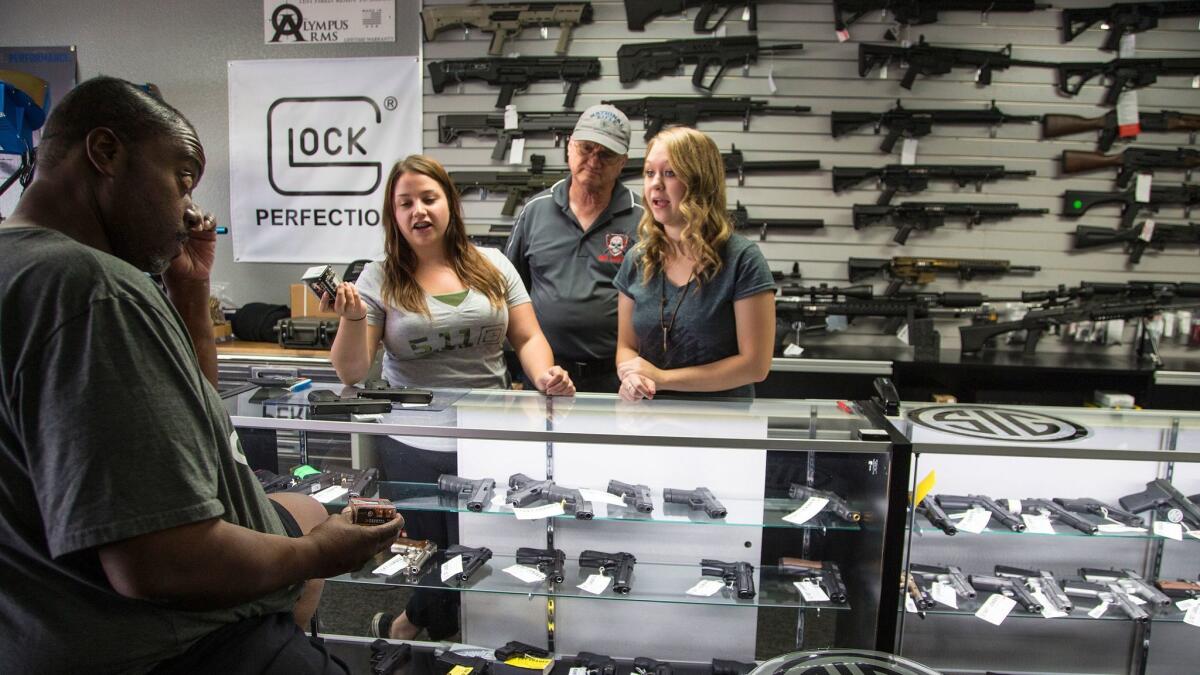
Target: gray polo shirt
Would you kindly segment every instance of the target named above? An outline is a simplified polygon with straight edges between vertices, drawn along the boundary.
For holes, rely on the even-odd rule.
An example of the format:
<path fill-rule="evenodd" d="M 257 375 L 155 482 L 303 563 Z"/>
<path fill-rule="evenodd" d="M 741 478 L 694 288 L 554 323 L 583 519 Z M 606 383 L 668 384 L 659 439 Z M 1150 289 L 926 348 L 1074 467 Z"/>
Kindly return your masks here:
<path fill-rule="evenodd" d="M 637 225 L 643 211 L 640 198 L 619 181 L 615 186 L 609 205 L 585 232 L 568 206 L 569 177 L 529 200 L 516 219 L 505 253 L 517 270 L 527 288 L 542 330 L 550 344 L 556 358 L 571 361 L 611 360 L 615 358 L 617 326 L 617 293 L 612 280 L 634 242 Z"/>

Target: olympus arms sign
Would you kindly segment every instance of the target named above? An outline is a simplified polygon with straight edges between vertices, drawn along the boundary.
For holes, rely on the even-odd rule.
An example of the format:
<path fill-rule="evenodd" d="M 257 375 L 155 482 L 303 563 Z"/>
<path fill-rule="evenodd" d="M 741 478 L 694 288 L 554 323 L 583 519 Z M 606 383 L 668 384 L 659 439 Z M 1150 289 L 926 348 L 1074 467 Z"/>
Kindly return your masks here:
<path fill-rule="evenodd" d="M 908 411 L 907 417 L 915 424 L 941 432 L 968 437 L 1000 441 L 1031 442 L 1063 442 L 1087 437 L 1090 433 L 1087 429 L 1071 421 L 1031 411 L 994 407 L 966 405 L 926 407 Z"/>
<path fill-rule="evenodd" d="M 290 196 L 363 196 L 372 194 L 379 186 L 382 176 L 382 163 L 368 160 L 367 132 L 381 123 L 381 109 L 372 99 L 362 96 L 339 97 L 288 97 L 275 100 L 267 111 L 267 158 L 269 183 L 278 194 Z"/>

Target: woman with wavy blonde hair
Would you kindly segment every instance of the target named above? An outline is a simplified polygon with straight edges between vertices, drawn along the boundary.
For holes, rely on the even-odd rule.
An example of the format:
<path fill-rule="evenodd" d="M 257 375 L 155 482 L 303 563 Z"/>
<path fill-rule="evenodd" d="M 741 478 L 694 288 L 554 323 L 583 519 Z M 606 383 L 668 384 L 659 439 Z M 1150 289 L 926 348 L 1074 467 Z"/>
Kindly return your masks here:
<path fill-rule="evenodd" d="M 639 245 L 626 259 L 613 282 L 619 290 L 617 368 L 621 383 L 620 394 L 626 401 L 652 397 L 659 391 L 702 393 L 706 395 L 753 397 L 753 383 L 764 380 L 770 369 L 774 336 L 774 284 L 768 264 L 756 244 L 734 233 L 726 208 L 724 164 L 719 149 L 709 137 L 691 128 L 672 127 L 651 138 L 646 151 L 643 198 L 646 210 L 638 226 Z"/>

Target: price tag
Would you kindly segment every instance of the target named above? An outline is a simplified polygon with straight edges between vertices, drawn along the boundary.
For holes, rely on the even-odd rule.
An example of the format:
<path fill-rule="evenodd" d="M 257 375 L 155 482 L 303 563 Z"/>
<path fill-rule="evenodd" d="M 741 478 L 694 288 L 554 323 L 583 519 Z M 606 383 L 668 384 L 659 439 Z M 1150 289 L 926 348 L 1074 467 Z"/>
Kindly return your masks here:
<path fill-rule="evenodd" d="M 1152 219 L 1148 219 L 1143 222 L 1141 231 L 1139 234 L 1138 238 L 1143 241 L 1148 242 L 1152 242 L 1155 225 L 1155 221 Z"/>
<path fill-rule="evenodd" d="M 841 43 L 848 41 L 850 38 L 849 30 L 843 29 L 835 31 L 835 34 L 838 42 Z"/>
<path fill-rule="evenodd" d="M 1021 506 L 1021 502 L 1019 499 L 1011 498 L 1004 499 L 1006 500 L 1008 506 L 1008 510 L 1015 514 L 1021 514 L 1022 510 Z"/>
<path fill-rule="evenodd" d="M 768 71 L 767 85 L 769 93 L 773 95 L 779 91 L 774 76 L 774 63 L 772 58 L 772 61 Z"/>
<path fill-rule="evenodd" d="M 1101 601 L 1101 603 L 1087 613 L 1089 617 L 1096 619 L 1101 618 L 1106 612 L 1109 605 L 1108 601 Z"/>
<path fill-rule="evenodd" d="M 1183 537 L 1183 531 L 1181 523 L 1175 523 L 1156 521 L 1154 524 L 1154 534 L 1166 538 L 1172 539 L 1178 541 L 1182 541 Z"/>
<path fill-rule="evenodd" d="M 722 24 L 713 32 L 713 36 L 717 38 L 722 38 L 726 37 L 726 25 Z"/>
<path fill-rule="evenodd" d="M 906 595 L 905 602 L 905 606 L 906 612 L 915 614 L 920 613 L 915 603 L 914 599 L 910 596 Z M 800 582 L 796 582 L 798 586 Z"/>
<path fill-rule="evenodd" d="M 901 165 L 912 165 L 916 163 L 917 150 L 919 143 L 918 139 L 914 138 L 905 138 L 902 142 Z"/>
<path fill-rule="evenodd" d="M 541 26 L 540 29 L 540 36 L 542 40 L 548 39 L 549 35 L 549 31 L 548 26 Z"/>
<path fill-rule="evenodd" d="M 1136 37 L 1134 33 L 1130 33 L 1122 36 L 1119 41 L 1118 54 L 1119 58 L 1133 58 L 1136 52 Z"/>
<path fill-rule="evenodd" d="M 1200 627 L 1200 604 L 1192 606 L 1185 614 L 1184 619 L 1185 623 L 1196 627 Z"/>
<path fill-rule="evenodd" d="M 1045 618 L 1058 618 L 1068 616 L 1068 614 L 1057 609 L 1049 600 L 1042 590 L 1037 590 L 1030 593 L 1042 608 L 1041 615 Z"/>
<path fill-rule="evenodd" d="M 1020 516 L 1025 523 L 1027 532 L 1037 534 L 1056 534 L 1053 527 L 1049 516 L 1042 514 L 1033 514 L 1025 513 Z"/>
<path fill-rule="evenodd" d="M 888 68 L 888 64 L 886 62 L 880 66 L 880 74 L 879 79 L 887 79 Z"/>
<path fill-rule="evenodd" d="M 1194 89 L 1200 88 L 1200 75 L 1198 75 L 1193 78 L 1191 86 Z"/>
<path fill-rule="evenodd" d="M 808 521 L 822 511 L 828 503 L 828 499 L 820 497 L 809 497 L 803 505 L 791 513 L 783 517 L 782 520 L 797 525 L 801 525 Z"/>
<path fill-rule="evenodd" d="M 710 597 L 725 587 L 724 583 L 715 579 L 703 579 L 685 592 L 689 595 L 703 597 Z"/>
<path fill-rule="evenodd" d="M 1200 540 L 1200 530 L 1190 530 L 1186 532 L 1186 535 L 1195 539 Z"/>
<path fill-rule="evenodd" d="M 378 567 L 372 570 L 372 574 L 384 576 L 391 576 L 403 570 L 407 565 L 407 558 L 403 555 L 396 555 Z"/>
<path fill-rule="evenodd" d="M 957 609 L 957 595 L 951 586 L 939 581 L 931 585 L 931 595 L 935 601 L 953 608 Z"/>
<path fill-rule="evenodd" d="M 584 500 L 594 503 L 603 503 L 618 506 L 625 506 L 624 500 L 619 496 L 603 491 L 584 488 L 578 489 Z"/>
<path fill-rule="evenodd" d="M 1136 605 L 1145 605 L 1149 603 L 1147 601 L 1131 592 L 1126 594 L 1129 599 Z"/>
<path fill-rule="evenodd" d="M 987 527 L 991 518 L 991 513 L 985 509 L 977 508 L 971 508 L 965 515 L 957 526 L 958 530 L 978 534 L 984 531 Z"/>
<path fill-rule="evenodd" d="M 612 578 L 598 574 L 592 574 L 581 584 L 577 587 L 586 592 L 594 594 L 602 594 L 612 582 Z"/>
<path fill-rule="evenodd" d="M 312 497 L 322 504 L 326 504 L 346 495 L 350 491 L 346 488 L 338 485 L 332 485 L 312 495 Z"/>
<path fill-rule="evenodd" d="M 814 580 L 805 580 L 793 582 L 806 602 L 828 602 L 830 598 L 821 586 Z"/>
<path fill-rule="evenodd" d="M 1015 606 L 1016 602 L 1012 599 L 1000 594 L 992 594 L 975 613 L 976 617 L 997 626 L 1001 625 Z"/>
<path fill-rule="evenodd" d="M 504 116 L 504 130 L 517 130 L 519 127 L 519 115 L 515 105 L 510 104 L 505 107 Z"/>
<path fill-rule="evenodd" d="M 515 564 L 503 569 L 503 571 L 525 583 L 532 583 L 541 582 L 546 579 L 546 575 L 539 570 L 535 568 L 523 565 Z"/>
<path fill-rule="evenodd" d="M 1133 527 L 1118 523 L 1104 523 L 1098 525 L 1099 532 L 1107 534 L 1130 533 L 1135 533 L 1146 532 L 1145 528 Z"/>
<path fill-rule="evenodd" d="M 444 582 L 457 575 L 462 573 L 463 569 L 463 560 L 461 555 L 457 555 L 450 560 L 443 563 L 440 569 L 440 578 Z"/>
<path fill-rule="evenodd" d="M 1141 203 L 1147 203 L 1151 201 L 1151 196 L 1152 174 L 1141 173 L 1137 175 L 1135 191 L 1135 201 Z"/>
<path fill-rule="evenodd" d="M 900 340 L 903 344 L 908 345 L 909 343 L 909 333 L 908 324 L 904 322 L 900 327 L 895 334 L 898 340 Z"/>
<path fill-rule="evenodd" d="M 1189 611 L 1192 607 L 1200 605 L 1200 599 L 1194 598 L 1187 598 L 1189 599 L 1182 600 L 1175 603 L 1179 610 L 1185 612 Z"/>
<path fill-rule="evenodd" d="M 587 675 L 587 667 L 574 667 L 569 670 L 568 675 Z"/>
<path fill-rule="evenodd" d="M 742 16 L 742 20 L 747 22 L 750 21 L 751 15 L 750 5 L 748 2 L 747 5 L 743 10 Z"/>
<path fill-rule="evenodd" d="M 524 147 L 526 138 L 522 137 L 516 137 L 511 140 L 509 157 L 508 158 L 508 164 L 513 165 L 520 165 L 524 163 Z"/>
<path fill-rule="evenodd" d="M 565 513 L 562 501 L 531 508 L 514 508 L 513 511 L 515 517 L 519 520 L 531 520 L 542 519 L 562 515 Z"/>
<path fill-rule="evenodd" d="M 1116 111 L 1118 130 L 1118 136 L 1122 138 L 1136 137 L 1141 131 L 1139 118 L 1138 103 L 1138 93 L 1135 89 L 1119 94 Z"/>
<path fill-rule="evenodd" d="M 460 665 L 456 665 L 449 671 L 447 675 L 469 675 L 473 672 L 473 668 L 469 666 Z"/>

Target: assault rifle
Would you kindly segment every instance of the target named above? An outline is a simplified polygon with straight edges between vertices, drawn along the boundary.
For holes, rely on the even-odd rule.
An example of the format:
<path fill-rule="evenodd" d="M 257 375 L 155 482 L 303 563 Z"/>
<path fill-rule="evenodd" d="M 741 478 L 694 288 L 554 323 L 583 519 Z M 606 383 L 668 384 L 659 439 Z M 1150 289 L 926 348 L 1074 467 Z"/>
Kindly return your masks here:
<path fill-rule="evenodd" d="M 563 106 L 568 109 L 573 107 L 581 85 L 584 81 L 598 79 L 601 71 L 599 58 L 565 57 L 517 57 L 505 58 L 489 57 L 473 59 L 458 59 L 430 62 L 428 66 L 432 88 L 435 93 L 441 93 L 448 82 L 462 82 L 468 80 L 480 80 L 490 85 L 499 85 L 501 89 L 495 107 L 503 109 L 510 103 L 515 92 L 526 88 L 532 83 L 538 81 L 562 81 L 567 88 Z"/>
<path fill-rule="evenodd" d="M 1035 591 L 1040 590 L 1045 598 L 1059 611 L 1069 614 L 1073 609 L 1073 604 L 1065 593 L 1055 577 L 1050 571 L 1037 569 L 1027 569 L 1002 565 L 995 565 L 994 572 L 996 577 L 1020 580 L 1031 590 Z"/>
<path fill-rule="evenodd" d="M 947 218 L 965 218 L 969 228 L 986 220 L 1008 219 L 1019 216 L 1047 214 L 1049 209 L 1022 208 L 1016 203 L 953 203 L 931 202 L 906 202 L 901 204 L 885 206 L 871 205 L 853 205 L 852 210 L 853 225 L 855 229 L 861 229 L 875 223 L 889 219 L 898 229 L 893 241 L 903 245 L 913 230 L 929 230 L 943 226 Z"/>
<path fill-rule="evenodd" d="M 1098 146 L 1101 151 L 1109 151 L 1120 132 L 1115 109 L 1101 116 L 1089 118 L 1075 115 L 1055 114 L 1047 114 L 1042 117 L 1042 134 L 1044 138 L 1053 138 L 1095 130 L 1099 130 Z M 1187 131 L 1191 132 L 1193 144 L 1196 131 L 1200 131 L 1200 115 L 1182 113 L 1177 111 L 1164 110 L 1156 113 L 1139 112 L 1139 122 L 1140 132 L 1156 132 Z"/>
<path fill-rule="evenodd" d="M 1200 166 L 1200 151 L 1183 148 L 1172 150 L 1130 147 L 1118 154 L 1107 155 L 1097 152 L 1066 150 L 1062 152 L 1060 160 L 1061 170 L 1063 174 L 1072 174 L 1111 168 L 1118 168 L 1117 185 L 1122 188 L 1127 187 L 1134 176 L 1140 173 L 1152 173 L 1157 169 L 1177 169 L 1186 170 L 1188 178 L 1192 169 Z"/>
<path fill-rule="evenodd" d="M 833 0 L 834 9 L 835 29 L 840 32 L 845 30 L 867 14 L 886 11 L 891 13 L 895 23 L 903 25 L 924 25 L 937 22 L 939 14 L 944 11 L 977 11 L 984 15 L 993 12 L 1029 12 L 1050 8 L 1049 4 L 1036 3 L 1031 0 Z M 845 14 L 851 14 L 848 19 L 844 18 Z"/>
<path fill-rule="evenodd" d="M 1151 226 L 1144 222 L 1131 228 L 1123 229 L 1113 229 L 1082 225 L 1077 226 L 1074 239 L 1074 248 L 1079 249 L 1089 249 L 1119 244 L 1123 244 L 1128 254 L 1128 262 L 1132 265 L 1137 265 L 1148 246 L 1162 252 L 1169 245 L 1180 245 L 1193 246 L 1200 245 L 1200 224 L 1195 223 L 1181 224 L 1155 223 Z"/>
<path fill-rule="evenodd" d="M 1152 185 L 1149 202 L 1139 202 L 1136 197 L 1136 185 L 1119 192 L 1099 192 L 1068 190 L 1063 193 L 1063 216 L 1069 218 L 1079 218 L 1095 206 L 1115 204 L 1121 206 L 1121 217 L 1119 227 L 1124 228 L 1132 228 L 1139 214 L 1144 211 L 1157 212 L 1163 205 L 1181 205 L 1187 216 L 1192 206 L 1200 205 L 1200 185 L 1183 185 L 1176 186 Z"/>
<path fill-rule="evenodd" d="M 462 5 L 426 6 L 421 12 L 425 41 L 432 41 L 437 34 L 456 26 L 473 27 L 492 34 L 488 54 L 492 56 L 502 56 L 505 42 L 519 34 L 523 28 L 557 26 L 562 29 L 555 51 L 559 56 L 566 55 L 573 28 L 581 24 L 590 24 L 594 20 L 591 2 L 536 2 L 487 5 Z"/>
<path fill-rule="evenodd" d="M 1101 49 L 1108 51 L 1116 51 L 1123 36 L 1156 28 L 1160 19 L 1173 17 L 1200 16 L 1200 2 L 1189 0 L 1128 3 L 1117 3 L 1104 7 L 1062 9 L 1063 42 L 1068 42 L 1098 23 L 1109 31 Z"/>
<path fill-rule="evenodd" d="M 471 190 L 482 190 L 485 196 L 490 192 L 506 192 L 508 195 L 501 211 L 502 215 L 510 216 L 515 213 L 517 205 L 524 202 L 528 197 L 541 191 L 570 176 L 569 171 L 561 170 L 553 172 L 544 171 L 545 156 L 539 155 L 531 155 L 531 170 L 512 172 L 478 171 L 451 171 L 450 176 L 461 193 Z"/>
<path fill-rule="evenodd" d="M 834 139 L 866 125 L 874 125 L 874 134 L 879 135 L 881 128 L 887 127 L 888 132 L 879 149 L 891 154 L 899 137 L 919 138 L 928 135 L 934 125 L 963 125 L 995 127 L 1009 122 L 1036 122 L 1041 116 L 1027 116 L 1009 115 L 1000 111 L 993 100 L 988 109 L 980 110 L 967 109 L 951 110 L 927 110 L 905 109 L 897 99 L 896 107 L 882 113 L 854 112 L 843 112 L 835 111 L 831 113 L 831 131 Z"/>
<path fill-rule="evenodd" d="M 809 231 L 824 228 L 824 221 L 819 219 L 750 219 L 747 209 L 737 201 L 735 208 L 728 212 L 731 221 L 735 230 L 743 230 L 758 229 L 761 241 L 765 241 L 769 230 L 781 229 L 786 230 L 800 230 Z"/>
<path fill-rule="evenodd" d="M 928 189 L 930 179 L 951 180 L 961 188 L 974 184 L 976 192 L 980 192 L 984 183 L 1012 177 L 1024 177 L 1036 175 L 1036 171 L 1011 171 L 1000 165 L 899 165 L 893 164 L 880 168 L 858 167 L 833 167 L 832 176 L 834 193 L 838 193 L 874 177 L 885 189 L 875 204 L 888 206 L 896 192 L 915 193 Z"/>
<path fill-rule="evenodd" d="M 976 69 L 976 83 L 987 86 L 992 82 L 992 72 L 1015 66 L 1038 67 L 1054 67 L 1054 64 L 1036 61 L 1013 59 L 1011 55 L 1011 44 L 995 52 L 969 49 L 938 47 L 928 44 L 922 34 L 917 45 L 906 47 L 872 44 L 859 44 L 858 70 L 860 77 L 865 77 L 876 67 L 884 67 L 895 60 L 906 64 L 906 72 L 899 85 L 906 89 L 911 89 L 918 75 L 930 76 L 949 74 L 954 67 Z"/>
<path fill-rule="evenodd" d="M 812 109 L 808 106 L 770 106 L 766 100 L 756 100 L 749 97 L 647 97 L 638 99 L 605 100 L 601 103 L 616 107 L 631 118 L 641 117 L 644 121 L 644 139 L 648 140 L 657 134 L 667 122 L 694 127 L 700 119 L 742 117 L 744 131 L 749 129 L 750 119 L 753 114 L 770 114 L 793 115 L 807 113 Z"/>
<path fill-rule="evenodd" d="M 1085 84 L 1096 77 L 1102 77 L 1111 82 L 1102 101 L 1102 105 L 1116 105 L 1119 95 L 1125 91 L 1142 88 L 1155 83 L 1160 76 L 1184 76 L 1193 77 L 1200 74 L 1200 58 L 1117 58 L 1106 63 L 1096 62 L 1084 62 L 1049 64 L 1058 71 L 1058 88 L 1066 96 L 1076 96 Z"/>
<path fill-rule="evenodd" d="M 592 550 L 585 550 L 580 553 L 579 566 L 584 569 L 595 568 L 602 574 L 613 578 L 613 592 L 624 595 L 629 593 L 631 589 L 631 577 L 636 560 L 633 555 L 625 552 L 609 553 Z"/>
<path fill-rule="evenodd" d="M 726 175 L 737 175 L 739 187 L 744 185 L 745 174 L 754 172 L 763 173 L 802 171 L 811 171 L 820 169 L 820 160 L 788 160 L 746 161 L 743 152 L 732 146 L 730 153 L 722 153 Z M 644 158 L 629 158 L 621 172 L 622 179 L 639 175 L 644 172 Z"/>
<path fill-rule="evenodd" d="M 905 285 L 924 285 L 934 281 L 939 273 L 953 273 L 962 281 L 969 281 L 980 275 L 991 276 L 1018 273 L 1031 274 L 1041 270 L 1040 266 L 1024 266 L 1012 265 L 1008 260 L 992 259 L 940 258 L 926 257 L 895 257 L 888 259 L 852 258 L 848 260 L 850 282 L 855 282 L 882 274 L 889 278 L 889 284 L 883 295 L 891 297 Z"/>
<path fill-rule="evenodd" d="M 782 576 L 797 577 L 814 580 L 824 589 L 831 602 L 838 604 L 845 604 L 847 600 L 847 591 L 837 563 L 833 561 L 817 561 L 791 557 L 780 557 L 777 570 Z"/>
<path fill-rule="evenodd" d="M 745 8 L 748 21 L 748 28 L 752 31 L 757 31 L 757 4 L 764 0 L 625 0 L 625 4 L 628 28 L 634 31 L 644 31 L 646 23 L 661 14 L 680 14 L 689 8 L 700 7 L 693 25 L 694 33 L 711 33 L 721 26 L 736 8 Z M 710 24 L 709 20 L 717 8 L 726 9 L 717 20 Z"/>
<path fill-rule="evenodd" d="M 579 117 L 578 113 L 517 113 L 517 127 L 513 129 L 505 129 L 504 115 L 498 113 L 449 114 L 438 116 L 438 143 L 447 144 L 455 142 L 463 133 L 472 132 L 482 136 L 496 136 L 497 140 L 491 155 L 492 160 L 502 160 L 509 149 L 514 138 L 524 138 L 531 133 L 546 132 L 553 134 L 555 147 L 559 146 L 564 139 L 572 133 Z"/>
<path fill-rule="evenodd" d="M 726 585 L 734 589 L 739 599 L 753 599 L 756 594 L 753 576 L 754 572 L 754 566 L 747 562 L 739 562 L 729 563 L 712 559 L 704 559 L 700 561 L 702 576 L 712 576 L 722 578 Z"/>
<path fill-rule="evenodd" d="M 1167 299 L 1176 298 L 1200 298 L 1200 283 L 1188 282 L 1168 282 L 1135 280 L 1123 283 L 1082 281 L 1076 288 L 1060 285 L 1054 289 L 1043 291 L 1022 291 L 1020 302 L 1038 304 L 1044 307 L 1054 306 L 1067 301 L 1088 301 L 1096 299 L 1110 301 L 1121 299 L 1148 298 Z"/>
<path fill-rule="evenodd" d="M 620 83 L 631 83 L 641 79 L 650 79 L 675 70 L 682 64 L 696 64 L 691 80 L 694 87 L 711 92 L 729 67 L 739 65 L 748 66 L 757 62 L 759 54 L 771 54 L 802 49 L 802 43 L 789 43 L 760 48 L 757 36 L 738 36 L 723 38 L 677 40 L 649 43 L 626 44 L 619 47 L 617 54 L 618 59 L 619 79 Z M 719 66 L 716 75 L 705 85 L 705 76 L 710 66 Z"/>

